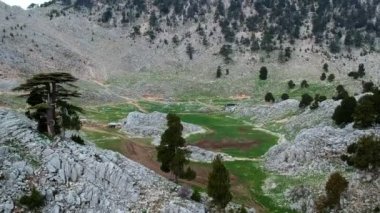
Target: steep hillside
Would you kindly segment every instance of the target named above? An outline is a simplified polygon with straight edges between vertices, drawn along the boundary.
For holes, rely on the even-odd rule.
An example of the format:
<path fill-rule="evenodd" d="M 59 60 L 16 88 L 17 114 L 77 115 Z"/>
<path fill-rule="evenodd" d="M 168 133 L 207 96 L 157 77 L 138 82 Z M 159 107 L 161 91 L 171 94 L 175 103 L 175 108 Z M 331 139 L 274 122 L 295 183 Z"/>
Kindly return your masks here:
<path fill-rule="evenodd" d="M 159 95 L 164 97 L 193 95 L 232 96 L 241 94 L 250 95 L 257 84 L 257 72 L 261 66 L 267 66 L 270 72 L 270 80 L 274 82 L 285 82 L 291 79 L 297 81 L 306 80 L 324 86 L 330 85 L 319 80 L 324 62 L 328 63 L 330 72 L 336 76 L 336 81 L 349 85 L 355 93 L 361 81 L 354 81 L 346 75 L 352 71 L 356 71 L 359 64 L 364 62 L 366 70 L 365 80 L 378 81 L 378 29 L 379 3 L 375 1 L 367 2 L 351 1 L 347 3 L 338 1 L 331 5 L 322 0 L 313 4 L 308 1 L 224 1 L 156 1 L 59 1 L 26 11 L 0 3 L 0 27 L 2 38 L 0 53 L 0 66 L 2 78 L 11 79 L 18 79 L 37 72 L 52 71 L 69 71 L 87 82 L 86 87 L 89 91 L 98 90 L 113 93 L 115 100 L 121 96 Z M 340 43 L 340 52 L 330 50 L 332 41 Z M 363 19 L 352 22 L 359 13 L 364 11 L 367 16 Z M 345 42 L 350 35 L 357 35 L 357 43 Z M 222 78 L 216 79 L 217 66 L 222 66 Z"/>
<path fill-rule="evenodd" d="M 37 132 L 33 123 L 24 116 L 3 107 L 0 111 L 1 130 L 0 149 L 0 212 L 10 212 L 19 211 L 21 207 L 19 201 L 20 197 L 29 193 L 35 186 L 45 198 L 46 204 L 42 212 L 63 212 L 78 209 L 83 211 L 104 212 L 113 212 L 117 211 L 132 212 L 150 211 L 155 212 L 203 212 L 205 207 L 201 204 L 182 199 L 177 195 L 178 186 L 148 169 L 114 152 L 99 150 L 90 145 L 81 146 L 70 140 L 51 141 Z"/>

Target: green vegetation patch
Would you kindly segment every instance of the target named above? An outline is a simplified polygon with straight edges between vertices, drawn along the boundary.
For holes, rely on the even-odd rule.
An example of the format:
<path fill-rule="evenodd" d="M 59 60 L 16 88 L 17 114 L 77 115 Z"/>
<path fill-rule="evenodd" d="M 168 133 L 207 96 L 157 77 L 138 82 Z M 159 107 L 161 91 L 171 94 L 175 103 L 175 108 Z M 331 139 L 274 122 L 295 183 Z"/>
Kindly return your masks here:
<path fill-rule="evenodd" d="M 128 113 L 134 111 L 138 111 L 138 109 L 134 106 L 130 104 L 118 104 L 114 105 L 106 105 L 94 107 L 90 107 L 86 108 L 86 112 L 84 116 L 88 119 L 93 120 L 95 120 L 103 123 L 116 122 L 122 119 L 127 117 Z"/>
<path fill-rule="evenodd" d="M 185 114 L 180 114 L 181 119 L 185 122 L 191 123 L 202 126 L 208 129 L 210 131 L 205 134 L 199 134 L 190 136 L 187 140 L 190 143 L 204 142 L 211 143 L 222 143 L 226 146 L 210 145 L 210 146 L 221 150 L 233 156 L 240 157 L 257 157 L 263 155 L 272 146 L 277 143 L 278 137 L 268 133 L 258 130 L 253 130 L 253 126 L 247 124 L 240 120 L 227 116 L 224 114 L 216 114 L 195 113 Z M 236 144 L 236 149 L 232 144 Z M 252 144 L 249 146 L 246 144 Z"/>

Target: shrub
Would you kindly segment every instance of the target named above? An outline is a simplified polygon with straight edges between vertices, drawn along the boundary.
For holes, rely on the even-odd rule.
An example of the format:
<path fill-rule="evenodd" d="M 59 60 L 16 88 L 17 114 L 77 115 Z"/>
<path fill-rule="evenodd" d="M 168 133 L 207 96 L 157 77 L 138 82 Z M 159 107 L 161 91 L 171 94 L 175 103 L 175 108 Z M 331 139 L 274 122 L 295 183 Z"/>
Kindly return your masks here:
<path fill-rule="evenodd" d="M 78 135 L 72 135 L 71 137 L 71 141 L 72 140 L 77 143 L 81 145 L 85 145 L 85 143 L 83 139 Z"/>
<path fill-rule="evenodd" d="M 357 128 L 366 128 L 372 126 L 377 123 L 380 123 L 380 92 L 378 91 L 374 91 L 376 92 L 372 95 L 366 95 L 360 98 L 358 102 L 358 104 L 353 115 L 354 119 L 354 127 Z"/>
<path fill-rule="evenodd" d="M 332 98 L 335 100 L 340 100 L 345 98 L 349 96 L 348 93 L 342 85 L 339 85 L 336 87 L 337 95 Z"/>
<path fill-rule="evenodd" d="M 197 202 L 200 202 L 201 200 L 201 196 L 199 190 L 195 189 L 192 194 L 191 197 L 191 199 Z"/>
<path fill-rule="evenodd" d="M 322 81 L 326 80 L 326 78 L 327 78 L 325 73 L 322 73 L 320 79 Z"/>
<path fill-rule="evenodd" d="M 335 80 L 335 75 L 334 74 L 330 74 L 327 79 L 330 83 L 331 82 Z"/>
<path fill-rule="evenodd" d="M 355 98 L 353 97 L 348 97 L 344 98 L 339 106 L 337 106 L 333 114 L 332 118 L 338 126 L 339 125 L 345 124 L 353 122 L 354 118 L 353 119 L 353 114 L 357 105 L 357 102 Z"/>
<path fill-rule="evenodd" d="M 34 210 L 43 206 L 44 205 L 44 201 L 45 199 L 43 195 L 35 188 L 33 188 L 30 196 L 25 195 L 21 197 L 19 201 L 20 203 L 21 204 L 27 206 L 29 210 Z"/>
<path fill-rule="evenodd" d="M 366 137 L 360 138 L 358 142 L 352 144 L 347 147 L 347 151 L 348 155 L 342 155 L 341 158 L 344 161 L 349 165 L 359 169 L 363 170 L 371 168 L 369 167 L 376 168 L 380 166 L 380 139 L 376 138 L 373 136 L 368 136 Z"/>
<path fill-rule="evenodd" d="M 266 67 L 265 66 L 261 67 L 261 68 L 259 72 L 260 72 L 259 78 L 262 80 L 266 80 L 268 75 L 268 71 Z"/>
<path fill-rule="evenodd" d="M 325 186 L 325 190 L 326 194 L 319 197 L 315 203 L 316 212 L 321 213 L 328 212 L 332 209 L 336 207 L 339 207 L 341 194 L 342 193 L 346 190 L 348 186 L 348 182 L 340 173 L 336 172 L 332 174 L 331 174 Z"/>
<path fill-rule="evenodd" d="M 301 83 L 301 88 L 308 88 L 309 86 L 308 82 L 305 80 L 304 79 Z"/>
<path fill-rule="evenodd" d="M 295 84 L 291 79 L 288 83 L 288 88 L 291 89 L 295 88 L 296 85 Z"/>
<path fill-rule="evenodd" d="M 326 62 L 323 66 L 323 70 L 326 72 L 330 71 L 329 70 L 329 67 L 327 63 Z"/>
<path fill-rule="evenodd" d="M 308 94 L 306 94 L 308 93 L 304 94 L 303 93 L 302 98 L 299 105 L 300 108 L 304 108 L 308 106 L 313 102 L 313 98 Z"/>
<path fill-rule="evenodd" d="M 289 95 L 287 93 L 283 93 L 281 96 L 282 101 L 283 100 L 285 100 L 289 99 Z"/>
<path fill-rule="evenodd" d="M 369 81 L 371 82 L 362 82 L 363 91 L 361 92 L 365 93 L 369 92 L 373 92 L 375 91 L 375 87 L 373 82 Z"/>
<path fill-rule="evenodd" d="M 275 99 L 272 93 L 268 92 L 265 96 L 265 101 L 268 102 L 275 102 Z"/>

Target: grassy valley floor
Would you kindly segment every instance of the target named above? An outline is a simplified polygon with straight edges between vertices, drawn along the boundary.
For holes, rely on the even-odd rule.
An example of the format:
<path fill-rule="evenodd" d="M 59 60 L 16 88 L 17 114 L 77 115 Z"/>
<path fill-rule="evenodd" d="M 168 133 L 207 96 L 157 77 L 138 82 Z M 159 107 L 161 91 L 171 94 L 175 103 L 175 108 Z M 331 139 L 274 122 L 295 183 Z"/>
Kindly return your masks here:
<path fill-rule="evenodd" d="M 233 102 L 230 100 L 213 100 L 206 103 L 201 100 L 169 103 L 158 101 L 151 101 L 143 100 L 133 104 L 129 103 L 88 107 L 85 116 L 87 121 L 84 126 L 83 131 L 88 139 L 95 142 L 98 147 L 119 152 L 166 177 L 171 178 L 168 174 L 161 172 L 159 168 L 159 164 L 156 160 L 156 152 L 154 146 L 150 144 L 150 138 L 134 138 L 120 132 L 116 129 L 110 129 L 106 127 L 108 122 L 115 122 L 119 121 L 127 116 L 129 112 L 137 110 L 148 112 L 156 111 L 165 112 L 174 112 L 178 114 L 183 121 L 199 125 L 207 129 L 205 134 L 192 135 L 186 139 L 188 143 L 210 150 L 223 152 L 242 159 L 254 158 L 259 160 L 254 162 L 247 160 L 228 162 L 224 163 L 231 173 L 232 189 L 235 202 L 243 204 L 249 207 L 254 207 L 260 212 L 294 212 L 287 208 L 282 189 L 286 186 L 299 182 L 296 178 L 292 179 L 287 177 L 267 172 L 262 168 L 261 157 L 271 147 L 277 143 L 278 137 L 265 131 L 254 129 L 254 126 L 249 124 L 242 119 L 236 119 L 221 111 L 225 103 Z M 197 177 L 193 182 L 182 181 L 183 184 L 187 184 L 205 191 L 208 174 L 211 170 L 211 165 L 206 163 L 198 163 L 192 162 L 191 165 L 197 172 Z M 276 180 L 281 184 L 275 189 L 269 190 L 265 189 L 266 180 L 270 178 Z M 206 106 L 208 112 L 203 112 Z"/>

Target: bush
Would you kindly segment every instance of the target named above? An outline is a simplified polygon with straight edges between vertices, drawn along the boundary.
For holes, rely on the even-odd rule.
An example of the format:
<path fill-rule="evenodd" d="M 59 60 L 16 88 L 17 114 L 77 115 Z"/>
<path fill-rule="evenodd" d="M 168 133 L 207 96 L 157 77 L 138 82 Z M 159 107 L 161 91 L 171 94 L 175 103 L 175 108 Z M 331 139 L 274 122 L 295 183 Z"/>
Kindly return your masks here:
<path fill-rule="evenodd" d="M 281 98 L 284 102 L 284 100 L 288 100 L 289 99 L 289 95 L 287 93 L 283 93 L 281 96 Z"/>
<path fill-rule="evenodd" d="M 85 145 L 85 143 L 83 139 L 78 135 L 72 135 L 71 137 L 71 141 L 72 140 L 77 143 L 81 145 Z"/>
<path fill-rule="evenodd" d="M 261 68 L 259 72 L 260 72 L 259 78 L 262 80 L 266 80 L 268 75 L 268 71 L 266 67 L 265 66 L 261 67 Z"/>
<path fill-rule="evenodd" d="M 348 155 L 342 155 L 341 158 L 344 161 L 349 165 L 361 170 L 369 169 L 370 167 L 374 169 L 379 167 L 380 165 L 380 139 L 376 138 L 373 136 L 362 137 L 357 143 L 352 144 L 347 147 L 347 151 Z"/>
<path fill-rule="evenodd" d="M 327 63 L 326 62 L 323 66 L 323 70 L 326 72 L 330 71 L 329 70 L 329 67 Z"/>
<path fill-rule="evenodd" d="M 333 100 L 339 100 L 349 97 L 348 93 L 342 85 L 339 85 L 336 87 L 337 95 L 333 97 Z"/>
<path fill-rule="evenodd" d="M 365 93 L 369 92 L 373 92 L 375 91 L 375 87 L 373 82 L 369 81 L 371 82 L 362 82 L 363 91 L 361 92 Z"/>
<path fill-rule="evenodd" d="M 291 89 L 295 88 L 296 85 L 295 84 L 291 79 L 288 83 L 288 88 Z"/>
<path fill-rule="evenodd" d="M 199 190 L 195 189 L 192 194 L 191 197 L 191 199 L 197 202 L 200 202 L 201 200 L 201 196 Z"/>
<path fill-rule="evenodd" d="M 338 126 L 339 125 L 350 123 L 354 121 L 353 114 L 357 105 L 357 102 L 355 98 L 353 97 L 348 97 L 344 98 L 339 106 L 337 106 L 333 114 L 332 118 Z"/>
<path fill-rule="evenodd" d="M 43 206 L 44 206 L 44 201 L 45 199 L 43 195 L 35 188 L 33 188 L 30 196 L 25 195 L 21 197 L 19 201 L 20 203 L 21 204 L 27 206 L 29 210 L 34 210 Z"/>
<path fill-rule="evenodd" d="M 301 83 L 301 88 L 308 88 L 309 86 L 308 82 L 305 80 L 304 79 Z"/>
<path fill-rule="evenodd" d="M 327 80 L 325 79 L 327 78 L 325 73 L 322 73 L 321 77 L 320 78 L 321 81 Z"/>
<path fill-rule="evenodd" d="M 326 194 L 319 197 L 315 203 L 316 212 L 321 213 L 328 212 L 332 209 L 340 206 L 340 198 L 342 193 L 346 190 L 348 186 L 348 182 L 340 173 L 336 172 L 332 174 L 331 174 L 325 186 L 325 190 Z"/>
<path fill-rule="evenodd" d="M 378 125 L 380 122 L 380 92 L 378 91 L 374 91 L 376 92 L 372 95 L 366 95 L 360 98 L 358 102 L 358 104 L 353 115 L 354 119 L 354 127 L 357 128 L 367 128 L 372 126 L 377 123 Z"/>
<path fill-rule="evenodd" d="M 268 92 L 265 96 L 265 101 L 268 102 L 273 102 L 271 103 L 275 102 L 275 99 L 272 93 Z"/>
<path fill-rule="evenodd" d="M 302 98 L 299 105 L 300 108 L 304 108 L 308 106 L 313 102 L 313 98 L 308 94 L 306 94 L 308 93 L 304 94 L 303 93 Z"/>
<path fill-rule="evenodd" d="M 335 80 L 335 75 L 334 74 L 330 74 L 327 79 L 330 83 L 331 82 Z"/>

